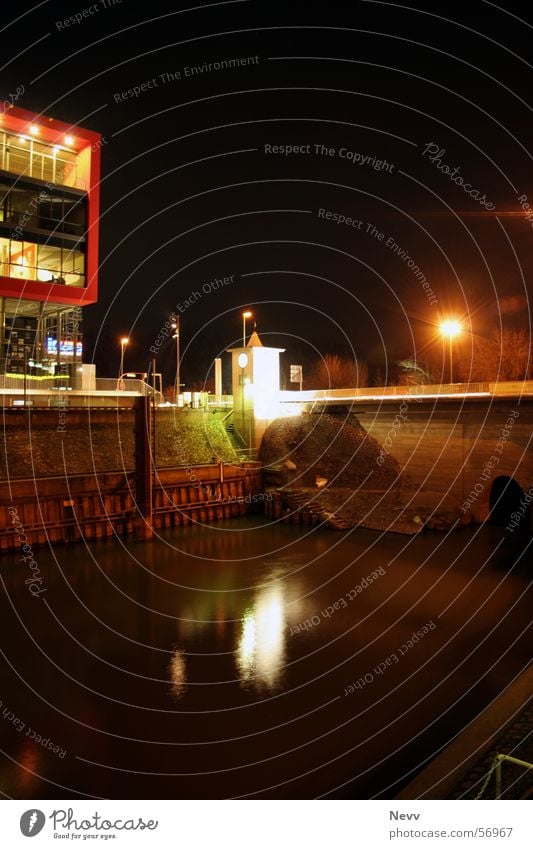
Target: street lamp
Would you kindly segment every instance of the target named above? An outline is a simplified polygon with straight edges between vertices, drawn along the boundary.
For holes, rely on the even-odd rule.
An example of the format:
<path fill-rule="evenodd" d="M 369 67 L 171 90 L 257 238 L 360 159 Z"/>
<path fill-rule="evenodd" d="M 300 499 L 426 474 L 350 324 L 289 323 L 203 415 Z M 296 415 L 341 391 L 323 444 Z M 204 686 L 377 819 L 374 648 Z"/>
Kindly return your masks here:
<path fill-rule="evenodd" d="M 237 358 L 238 365 L 241 369 L 241 427 L 244 432 L 245 425 L 245 369 L 248 364 L 248 355 L 243 352 L 238 355 L 238 360 Z"/>
<path fill-rule="evenodd" d="M 122 378 L 124 371 L 124 358 L 125 348 L 129 342 L 129 337 L 123 337 L 120 339 L 121 351 L 121 355 L 119 373 L 119 384 L 117 388 L 120 388 L 120 382 Z"/>
<path fill-rule="evenodd" d="M 172 326 L 175 332 L 172 338 L 176 339 L 176 368 L 175 391 L 175 402 L 177 406 L 179 402 L 180 386 L 180 325 L 179 316 L 173 316 Z"/>
<path fill-rule="evenodd" d="M 246 311 L 242 313 L 243 321 L 243 347 L 246 347 L 246 319 L 252 317 L 252 312 L 250 311 Z"/>
<path fill-rule="evenodd" d="M 448 319 L 440 323 L 440 330 L 443 336 L 449 338 L 449 362 L 450 384 L 453 384 L 453 338 L 461 332 L 461 325 L 459 321 L 455 319 Z"/>

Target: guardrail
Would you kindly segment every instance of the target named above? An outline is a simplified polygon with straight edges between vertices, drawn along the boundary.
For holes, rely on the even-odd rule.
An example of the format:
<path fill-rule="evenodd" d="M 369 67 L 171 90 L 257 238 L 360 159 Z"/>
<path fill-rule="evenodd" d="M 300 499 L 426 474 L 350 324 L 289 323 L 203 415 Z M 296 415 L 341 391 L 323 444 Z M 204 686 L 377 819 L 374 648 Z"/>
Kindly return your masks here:
<path fill-rule="evenodd" d="M 213 395 L 207 392 L 207 407 L 233 407 L 233 395 Z"/>
<path fill-rule="evenodd" d="M 72 388 L 69 375 L 46 376 L 0 375 L 0 395 L 4 397 L 4 407 L 10 399 L 12 404 L 20 405 L 27 402 L 19 400 L 23 394 L 27 400 L 28 406 L 52 406 L 58 403 L 67 405 L 98 406 L 98 398 L 102 399 L 103 407 L 115 402 L 120 406 L 130 406 L 132 398 L 142 395 L 154 398 L 157 405 L 165 401 L 162 393 L 140 378 L 124 378 L 119 389 L 117 378 L 96 378 L 91 388 Z M 413 397 L 488 396 L 533 396 L 533 380 L 527 381 L 514 381 L 416 385 L 307 390 L 302 391 L 286 390 L 278 392 L 280 403 L 297 403 L 308 404 L 319 402 L 370 400 Z M 233 403 L 233 395 L 216 395 L 205 392 L 187 392 L 180 395 L 180 408 L 211 409 L 215 408 L 231 410 Z"/>
<path fill-rule="evenodd" d="M 152 397 L 157 405 L 164 401 L 164 397 L 160 391 L 141 379 L 131 379 L 123 380 L 120 387 L 116 378 L 97 378 L 86 386 L 72 388 L 69 375 L 29 376 L 0 375 L 0 395 L 4 400 L 4 406 L 76 406 L 98 406 L 99 398 L 107 406 L 111 400 L 119 406 L 129 406 L 131 399 L 140 396 Z"/>
<path fill-rule="evenodd" d="M 151 397 L 153 394 L 160 395 L 161 393 L 156 390 L 148 383 L 139 378 L 96 378 L 94 382 L 94 391 L 99 392 L 134 392 L 140 395 Z"/>
<path fill-rule="evenodd" d="M 483 796 L 490 782 L 492 775 L 495 774 L 495 799 L 498 800 L 502 798 L 502 764 L 506 762 L 523 767 L 526 771 L 533 770 L 533 764 L 506 754 L 497 753 L 493 760 L 489 771 L 481 788 L 476 797 L 476 800 L 480 800 Z"/>
<path fill-rule="evenodd" d="M 19 376 L 0 374 L 0 390 L 24 391 L 25 387 L 28 391 L 33 390 L 47 391 L 50 390 L 59 390 L 70 385 L 70 377 L 66 375 L 35 376 L 31 375 L 26 376 L 22 375 Z"/>
<path fill-rule="evenodd" d="M 339 389 L 323 389 L 298 391 L 292 390 L 280 391 L 279 398 L 282 403 L 298 402 L 303 403 L 309 403 L 319 401 L 347 401 L 360 399 L 364 400 L 397 397 L 436 397 L 474 395 L 498 396 L 507 395 L 514 396 L 533 395 L 533 380 L 521 381 L 480 382 L 471 383 L 411 385 L 372 387 L 359 387 Z"/>

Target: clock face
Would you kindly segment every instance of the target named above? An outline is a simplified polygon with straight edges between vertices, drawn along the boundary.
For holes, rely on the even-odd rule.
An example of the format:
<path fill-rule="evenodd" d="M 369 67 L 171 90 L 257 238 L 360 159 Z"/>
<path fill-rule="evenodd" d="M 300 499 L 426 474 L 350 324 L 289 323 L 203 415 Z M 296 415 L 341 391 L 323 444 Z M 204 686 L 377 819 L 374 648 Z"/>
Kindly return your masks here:
<path fill-rule="evenodd" d="M 248 358 L 247 354 L 243 353 L 240 353 L 238 357 L 238 363 L 239 367 L 244 369 L 247 366 L 248 362 Z"/>

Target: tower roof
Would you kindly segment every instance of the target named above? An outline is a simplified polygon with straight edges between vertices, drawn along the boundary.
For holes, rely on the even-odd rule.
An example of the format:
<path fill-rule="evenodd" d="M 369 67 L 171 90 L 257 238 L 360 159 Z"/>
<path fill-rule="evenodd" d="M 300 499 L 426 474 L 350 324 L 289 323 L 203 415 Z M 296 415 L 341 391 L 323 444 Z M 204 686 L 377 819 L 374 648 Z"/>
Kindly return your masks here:
<path fill-rule="evenodd" d="M 246 347 L 263 347 L 263 343 L 262 343 L 255 328 L 249 339 Z"/>
<path fill-rule="evenodd" d="M 286 349 L 277 348 L 273 348 L 269 346 L 264 346 L 258 334 L 254 323 L 254 330 L 244 348 L 243 347 L 231 348 L 226 350 L 231 353 L 236 352 L 241 352 L 249 348 L 261 348 L 265 351 L 276 351 L 280 353 L 284 352 Z"/>

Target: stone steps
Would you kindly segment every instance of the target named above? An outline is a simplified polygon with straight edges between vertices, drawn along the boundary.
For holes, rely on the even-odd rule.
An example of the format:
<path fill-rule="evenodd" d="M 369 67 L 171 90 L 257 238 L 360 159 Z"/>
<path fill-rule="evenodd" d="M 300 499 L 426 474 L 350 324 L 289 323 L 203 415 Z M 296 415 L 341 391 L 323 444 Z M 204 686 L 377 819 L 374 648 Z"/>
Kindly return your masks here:
<path fill-rule="evenodd" d="M 316 499 L 310 500 L 308 493 L 302 490 L 298 489 L 285 490 L 281 489 L 279 491 L 292 512 L 303 512 L 312 519 L 316 520 L 317 524 L 322 523 L 329 528 L 342 531 L 350 529 L 354 526 L 334 513 L 328 512 Z"/>

